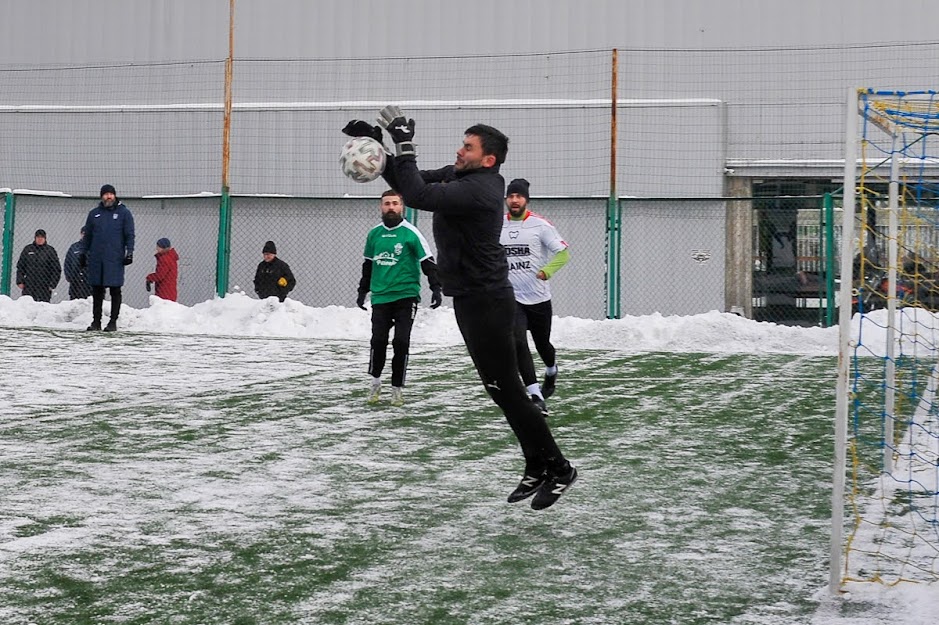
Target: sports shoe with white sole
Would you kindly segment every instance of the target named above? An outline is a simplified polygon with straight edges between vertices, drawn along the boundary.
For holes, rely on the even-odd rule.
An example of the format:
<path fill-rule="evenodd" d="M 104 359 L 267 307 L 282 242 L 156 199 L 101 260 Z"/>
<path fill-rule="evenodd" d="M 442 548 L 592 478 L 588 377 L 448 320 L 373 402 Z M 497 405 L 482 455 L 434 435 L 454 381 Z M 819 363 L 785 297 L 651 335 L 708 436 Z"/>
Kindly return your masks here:
<path fill-rule="evenodd" d="M 532 394 L 531 397 L 532 402 L 541 410 L 542 414 L 547 415 L 548 411 L 545 401 L 540 397 L 538 395 Z"/>
<path fill-rule="evenodd" d="M 527 471 L 518 485 L 509 495 L 507 501 L 510 503 L 515 503 L 523 500 L 529 497 L 539 490 L 546 480 L 547 475 L 543 472 L 533 475 Z"/>
<path fill-rule="evenodd" d="M 367 403 L 371 404 L 375 404 L 379 402 L 380 396 L 380 390 L 381 386 L 380 379 L 372 379 L 370 383 L 370 388 L 369 393 L 367 399 Z"/>
<path fill-rule="evenodd" d="M 542 396 L 546 399 L 550 398 L 554 393 L 556 389 L 557 372 L 553 375 L 544 374 L 545 376 L 541 386 Z"/>
<path fill-rule="evenodd" d="M 561 476 L 548 475 L 547 478 L 535 494 L 531 504 L 532 509 L 537 510 L 541 510 L 549 507 L 555 503 L 560 497 L 576 480 L 578 475 L 576 467 L 570 465 L 570 470 Z"/>
<path fill-rule="evenodd" d="M 391 391 L 391 404 L 394 406 L 401 406 L 404 404 L 403 393 L 402 387 L 398 387 L 392 386 Z"/>

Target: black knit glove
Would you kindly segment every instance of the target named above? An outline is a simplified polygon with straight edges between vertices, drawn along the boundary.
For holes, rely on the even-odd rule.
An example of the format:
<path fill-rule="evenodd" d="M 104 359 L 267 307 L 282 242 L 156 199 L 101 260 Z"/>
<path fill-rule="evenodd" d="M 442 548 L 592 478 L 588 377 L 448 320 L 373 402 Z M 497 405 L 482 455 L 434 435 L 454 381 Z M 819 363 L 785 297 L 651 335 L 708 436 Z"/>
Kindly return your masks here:
<path fill-rule="evenodd" d="M 151 292 L 152 282 L 146 279 L 145 286 L 147 292 Z"/>
<path fill-rule="evenodd" d="M 123 260 L 123 265 L 129 265 L 133 263 L 133 255 L 132 253 L 128 253 Z"/>
<path fill-rule="evenodd" d="M 374 139 L 380 143 L 383 141 L 383 135 L 380 126 L 373 126 L 367 122 L 360 120 L 350 120 L 342 130 L 343 133 L 352 137 L 369 137 Z"/>
<path fill-rule="evenodd" d="M 363 291 L 358 291 L 358 295 L 357 298 L 356 303 L 359 308 L 363 310 L 368 310 L 365 306 L 365 300 L 367 292 Z"/>
<path fill-rule="evenodd" d="M 438 288 L 432 290 L 431 304 L 430 307 L 431 309 L 435 309 L 439 307 L 442 303 L 443 293 L 442 295 L 442 290 L 439 286 Z"/>

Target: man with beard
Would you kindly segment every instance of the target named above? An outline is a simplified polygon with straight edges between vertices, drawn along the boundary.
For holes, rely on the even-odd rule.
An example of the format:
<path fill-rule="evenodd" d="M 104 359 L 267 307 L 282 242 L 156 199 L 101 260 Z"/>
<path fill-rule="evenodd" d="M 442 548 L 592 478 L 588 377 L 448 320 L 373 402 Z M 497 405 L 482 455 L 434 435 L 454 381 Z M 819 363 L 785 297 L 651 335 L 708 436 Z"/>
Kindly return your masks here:
<path fill-rule="evenodd" d="M 52 294 L 61 277 L 62 270 L 56 250 L 47 243 L 45 230 L 39 228 L 34 235 L 34 242 L 26 246 L 23 250 L 16 266 L 16 284 L 22 291 L 22 295 L 31 297 L 38 302 L 50 302 Z"/>
<path fill-rule="evenodd" d="M 548 281 L 569 259 L 568 246 L 552 223 L 545 218 L 529 210 L 529 182 L 524 179 L 515 179 L 509 183 L 506 193 L 507 214 L 502 227 L 501 242 L 506 251 L 509 267 L 509 278 L 514 290 L 517 305 L 515 328 L 516 348 L 520 374 L 533 401 L 546 410 L 544 401 L 554 393 L 557 375 L 556 351 L 550 340 L 552 316 L 551 290 Z M 537 351 L 546 367 L 543 385 L 537 383 L 534 364 L 527 337 L 530 332 Z"/>
<path fill-rule="evenodd" d="M 393 190 L 386 190 L 381 197 L 381 223 L 372 228 L 367 235 L 361 277 L 358 289 L 357 305 L 364 310 L 366 294 L 371 291 L 372 314 L 371 319 L 372 331 L 368 372 L 371 378 L 367 403 L 378 403 L 380 394 L 381 375 L 385 362 L 390 329 L 394 327 L 391 387 L 391 403 L 397 406 L 402 405 L 411 331 L 420 298 L 420 271 L 426 275 L 432 292 L 431 309 L 439 307 L 442 301 L 442 289 L 437 277 L 437 268 L 428 243 L 420 231 L 403 217 L 404 201 L 400 194 Z"/>
<path fill-rule="evenodd" d="M 444 293 L 452 297 L 455 317 L 467 348 L 486 391 L 502 411 L 520 445 L 525 461 L 524 476 L 508 497 L 508 502 L 518 502 L 533 496 L 531 507 L 538 511 L 553 505 L 577 478 L 577 471 L 559 449 L 542 411 L 531 399 L 519 377 L 514 334 L 515 299 L 508 273 L 505 251 L 500 242 L 503 213 L 505 182 L 499 171 L 508 151 L 508 138 L 496 128 L 483 124 L 475 124 L 465 130 L 454 164 L 433 170 L 419 170 L 414 135 L 415 121 L 405 117 L 398 106 L 388 105 L 379 112 L 379 127 L 360 120 L 351 120 L 342 131 L 351 136 L 369 136 L 381 142 L 383 127 L 395 144 L 395 155 L 389 157 L 383 176 L 388 185 L 400 192 L 408 206 L 433 213 L 433 231 L 438 250 L 439 272 Z"/>
<path fill-rule="evenodd" d="M 85 268 L 87 281 L 92 288 L 92 308 L 93 320 L 87 331 L 101 331 L 102 312 L 106 289 L 110 290 L 111 300 L 110 319 L 103 331 L 110 332 L 116 331 L 122 300 L 125 267 L 132 263 L 135 244 L 135 228 L 132 213 L 117 197 L 115 187 L 109 184 L 101 186 L 99 205 L 88 213 L 85 225 L 85 254 L 81 258 L 80 264 Z"/>

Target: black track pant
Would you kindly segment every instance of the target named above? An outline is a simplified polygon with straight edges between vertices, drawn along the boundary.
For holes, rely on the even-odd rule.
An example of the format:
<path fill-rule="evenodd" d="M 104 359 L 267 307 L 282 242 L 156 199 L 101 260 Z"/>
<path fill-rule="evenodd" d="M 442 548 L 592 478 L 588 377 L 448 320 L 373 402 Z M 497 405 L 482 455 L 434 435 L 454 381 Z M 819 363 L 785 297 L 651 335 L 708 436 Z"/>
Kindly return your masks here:
<path fill-rule="evenodd" d="M 546 367 L 553 367 L 556 363 L 556 351 L 550 340 L 552 316 L 552 309 L 551 300 L 537 304 L 529 305 L 516 302 L 515 334 L 516 350 L 520 372 L 523 383 L 527 386 L 537 383 L 533 359 L 529 348 L 526 333 L 530 332 L 537 351 Z"/>
<path fill-rule="evenodd" d="M 403 387 L 405 382 L 412 325 L 417 311 L 417 298 L 406 298 L 392 302 L 373 305 L 371 319 L 372 327 L 371 346 L 369 364 L 369 374 L 373 377 L 380 377 L 386 361 L 386 353 L 390 330 L 394 327 L 392 370 L 392 386 Z"/>
<path fill-rule="evenodd" d="M 557 445 L 541 411 L 531 400 L 519 378 L 515 349 L 514 324 L 516 303 L 511 289 L 495 295 L 491 293 L 457 296 L 453 298 L 456 319 L 470 355 L 488 393 L 503 412 L 521 446 L 526 462 L 526 473 L 536 473 L 546 468 L 559 475 L 567 470 L 567 462 Z"/>
<path fill-rule="evenodd" d="M 93 308 L 93 321 L 100 324 L 102 317 L 103 302 L 105 295 L 105 289 L 109 287 L 111 296 L 111 309 L 110 320 L 116 322 L 118 318 L 122 301 L 122 294 L 121 287 L 92 286 Z"/>

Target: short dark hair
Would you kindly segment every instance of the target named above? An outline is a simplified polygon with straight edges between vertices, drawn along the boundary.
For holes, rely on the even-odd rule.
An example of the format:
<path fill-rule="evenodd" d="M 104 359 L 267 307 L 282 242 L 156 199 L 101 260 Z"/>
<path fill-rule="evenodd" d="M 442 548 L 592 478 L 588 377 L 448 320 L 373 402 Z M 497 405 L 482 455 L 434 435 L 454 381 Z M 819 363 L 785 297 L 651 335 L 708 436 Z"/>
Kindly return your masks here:
<path fill-rule="evenodd" d="M 479 136 L 482 149 L 484 155 L 491 155 L 495 156 L 497 165 L 504 163 L 507 153 L 509 140 L 507 136 L 494 127 L 483 124 L 475 124 L 466 130 L 464 134 Z"/>
<path fill-rule="evenodd" d="M 393 189 L 388 189 L 382 193 L 381 198 L 387 197 L 390 196 L 397 196 L 403 200 L 403 197 L 400 192 L 397 191 Z"/>

